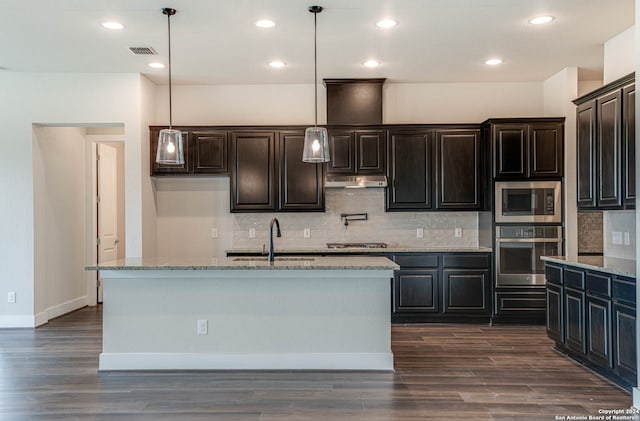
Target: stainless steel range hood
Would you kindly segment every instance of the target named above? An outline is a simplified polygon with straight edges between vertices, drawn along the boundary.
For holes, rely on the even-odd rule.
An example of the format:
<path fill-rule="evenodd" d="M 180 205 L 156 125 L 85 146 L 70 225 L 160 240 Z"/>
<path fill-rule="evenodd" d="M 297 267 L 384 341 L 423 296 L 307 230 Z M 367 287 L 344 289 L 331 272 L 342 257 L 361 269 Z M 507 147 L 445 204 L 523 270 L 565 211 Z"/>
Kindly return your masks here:
<path fill-rule="evenodd" d="M 387 187 L 387 180 L 386 176 L 376 175 L 362 175 L 354 176 L 330 174 L 325 177 L 325 187 L 330 188 L 360 188 L 383 187 Z"/>

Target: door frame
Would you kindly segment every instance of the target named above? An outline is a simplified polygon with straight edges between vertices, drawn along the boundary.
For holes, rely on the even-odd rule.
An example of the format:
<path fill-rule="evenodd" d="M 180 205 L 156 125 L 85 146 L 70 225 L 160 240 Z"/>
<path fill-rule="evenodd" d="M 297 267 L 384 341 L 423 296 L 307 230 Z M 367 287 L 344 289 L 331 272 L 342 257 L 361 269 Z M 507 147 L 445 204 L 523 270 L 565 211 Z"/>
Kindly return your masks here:
<path fill-rule="evenodd" d="M 85 134 L 86 158 L 86 169 L 87 179 L 91 181 L 86 184 L 87 211 L 86 218 L 86 260 L 87 264 L 97 263 L 98 255 L 97 233 L 98 229 L 97 200 L 98 191 L 97 186 L 97 143 L 124 143 L 124 135 L 97 135 Z M 87 302 L 89 306 L 94 306 L 98 304 L 98 276 L 97 271 L 86 271 L 87 298 Z M 121 238 L 119 244 L 124 247 L 125 245 L 125 238 Z"/>

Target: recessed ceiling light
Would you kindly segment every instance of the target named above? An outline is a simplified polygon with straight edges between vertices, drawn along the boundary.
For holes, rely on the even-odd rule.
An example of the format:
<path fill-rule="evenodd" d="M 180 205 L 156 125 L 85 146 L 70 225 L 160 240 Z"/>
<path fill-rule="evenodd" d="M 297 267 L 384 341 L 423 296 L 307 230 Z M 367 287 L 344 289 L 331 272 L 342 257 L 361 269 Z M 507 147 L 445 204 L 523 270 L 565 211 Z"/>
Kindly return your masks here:
<path fill-rule="evenodd" d="M 269 66 L 273 68 L 282 68 L 286 66 L 286 63 L 285 63 L 281 61 L 277 61 L 277 60 L 269 63 Z"/>
<path fill-rule="evenodd" d="M 165 67 L 166 66 L 162 63 L 156 62 L 151 62 L 153 63 L 149 63 L 148 66 L 153 68 L 160 69 Z"/>
<path fill-rule="evenodd" d="M 108 22 L 103 22 L 102 25 L 105 28 L 115 30 L 120 30 L 124 28 L 124 26 L 120 23 L 113 21 L 106 21 Z"/>
<path fill-rule="evenodd" d="M 255 23 L 256 26 L 262 28 L 271 28 L 275 26 L 276 25 L 275 22 L 270 20 L 264 19 L 265 20 L 260 20 Z"/>
<path fill-rule="evenodd" d="M 488 60 L 487 61 L 486 59 L 485 64 L 490 65 L 498 65 L 503 63 L 503 61 L 501 59 L 497 58 L 493 58 Z"/>
<path fill-rule="evenodd" d="M 531 24 L 538 25 L 548 23 L 556 19 L 552 16 L 539 16 L 534 18 L 533 18 L 528 21 Z"/>
<path fill-rule="evenodd" d="M 363 63 L 363 65 L 367 67 L 372 68 L 378 67 L 381 63 L 379 61 L 375 60 L 369 60 Z"/>
<path fill-rule="evenodd" d="M 377 26 L 381 28 L 389 28 L 393 27 L 397 25 L 397 21 L 390 19 L 384 19 L 377 22 L 376 25 Z"/>

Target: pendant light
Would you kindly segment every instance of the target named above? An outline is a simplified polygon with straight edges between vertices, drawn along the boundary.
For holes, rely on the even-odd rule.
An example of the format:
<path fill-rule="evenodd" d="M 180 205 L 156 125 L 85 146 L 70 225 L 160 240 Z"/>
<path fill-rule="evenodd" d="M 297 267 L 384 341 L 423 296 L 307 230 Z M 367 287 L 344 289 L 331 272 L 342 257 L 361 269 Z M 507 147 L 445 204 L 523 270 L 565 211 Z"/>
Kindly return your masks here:
<path fill-rule="evenodd" d="M 320 6 L 312 6 L 307 10 L 314 14 L 314 99 L 315 121 L 314 127 L 310 127 L 305 130 L 305 137 L 302 161 L 306 162 L 315 163 L 330 162 L 328 135 L 327 129 L 322 127 L 318 127 L 317 122 L 317 92 L 318 88 L 317 77 L 317 15 L 324 9 Z"/>
<path fill-rule="evenodd" d="M 160 130 L 156 158 L 156 163 L 161 164 L 183 165 L 185 163 L 184 158 L 182 132 L 172 128 L 172 95 L 171 50 L 171 31 L 170 20 L 171 16 L 175 15 L 176 10 L 171 8 L 163 8 L 161 12 L 167 16 L 168 28 L 168 63 L 169 85 L 169 128 Z"/>

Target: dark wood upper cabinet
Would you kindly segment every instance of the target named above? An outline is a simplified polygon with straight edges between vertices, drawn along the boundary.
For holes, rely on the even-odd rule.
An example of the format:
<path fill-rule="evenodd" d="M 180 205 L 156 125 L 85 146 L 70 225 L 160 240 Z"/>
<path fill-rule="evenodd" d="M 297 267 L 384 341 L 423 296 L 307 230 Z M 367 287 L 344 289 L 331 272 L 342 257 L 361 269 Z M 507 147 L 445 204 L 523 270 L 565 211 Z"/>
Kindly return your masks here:
<path fill-rule="evenodd" d="M 624 203 L 627 208 L 635 208 L 636 190 L 636 186 L 635 173 L 636 169 L 635 160 L 635 84 L 623 88 L 623 133 L 622 137 L 623 149 L 623 197 Z"/>
<path fill-rule="evenodd" d="M 547 177 L 562 177 L 563 173 L 563 156 L 564 135 L 563 124 L 557 123 L 539 123 L 529 125 L 529 131 L 528 135 L 529 143 L 529 175 L 532 178 Z"/>
<path fill-rule="evenodd" d="M 323 165 L 302 162 L 302 158 L 304 143 L 304 131 L 283 131 L 278 133 L 278 158 L 279 180 L 279 211 L 324 211 L 324 178 Z"/>
<path fill-rule="evenodd" d="M 193 172 L 199 174 L 215 174 L 219 175 L 228 174 L 229 170 L 228 159 L 228 133 L 225 131 L 205 131 L 201 132 L 191 132 L 191 142 L 193 146 L 194 153 Z"/>
<path fill-rule="evenodd" d="M 493 178 L 503 180 L 556 179 L 563 177 L 564 118 L 536 118 L 534 119 L 500 119 L 488 120 L 489 130 L 492 140 L 492 147 L 494 156 L 493 165 Z"/>
<path fill-rule="evenodd" d="M 356 173 L 362 174 L 369 173 L 383 174 L 385 169 L 385 147 L 386 131 L 382 130 L 359 130 L 355 132 L 356 148 Z"/>
<path fill-rule="evenodd" d="M 263 131 L 240 131 L 231 133 L 231 212 L 245 211 L 276 210 L 276 191 L 277 185 L 275 181 L 276 166 L 275 159 L 275 153 L 276 133 Z"/>
<path fill-rule="evenodd" d="M 581 104 L 577 107 L 577 180 L 578 208 L 593 208 L 596 206 L 595 181 L 595 166 L 596 162 L 595 157 L 596 117 L 596 101 L 592 100 Z"/>
<path fill-rule="evenodd" d="M 389 185 L 386 191 L 386 210 L 427 210 L 432 208 L 432 183 L 431 179 L 432 157 L 432 149 L 429 133 L 424 130 L 411 130 L 407 131 L 389 131 L 388 166 L 388 179 Z"/>
<path fill-rule="evenodd" d="M 436 209 L 463 210 L 480 209 L 482 205 L 481 196 L 481 143 L 480 130 L 437 130 L 436 135 Z"/>
<path fill-rule="evenodd" d="M 364 174 L 384 174 L 385 168 L 385 150 L 386 130 L 353 130 L 329 129 L 329 137 L 330 161 L 327 166 L 327 172 L 333 174 L 343 174 L 347 175 Z"/>
<path fill-rule="evenodd" d="M 494 127 L 494 135 L 495 160 L 494 177 L 507 177 L 526 178 L 528 173 L 526 156 L 527 148 L 527 125 L 519 125 L 499 124 Z"/>
<path fill-rule="evenodd" d="M 187 131 L 183 131 L 183 151 L 185 160 L 184 164 L 179 165 L 159 164 L 155 162 L 157 150 L 159 132 L 161 128 L 150 128 L 150 160 L 151 176 L 159 176 L 168 175 L 177 176 L 188 175 L 192 172 L 191 155 L 191 150 L 189 138 L 189 134 Z"/>
<path fill-rule="evenodd" d="M 577 201 L 579 209 L 635 209 L 635 95 L 634 74 L 630 74 L 577 99 L 573 102 L 577 105 L 577 171 L 578 193 Z"/>
<path fill-rule="evenodd" d="M 597 125 L 596 148 L 597 153 L 596 176 L 598 181 L 597 196 L 597 203 L 599 207 L 621 207 L 622 203 L 621 167 L 622 161 L 621 157 L 622 143 L 621 134 L 622 92 L 618 90 L 597 99 Z"/>

